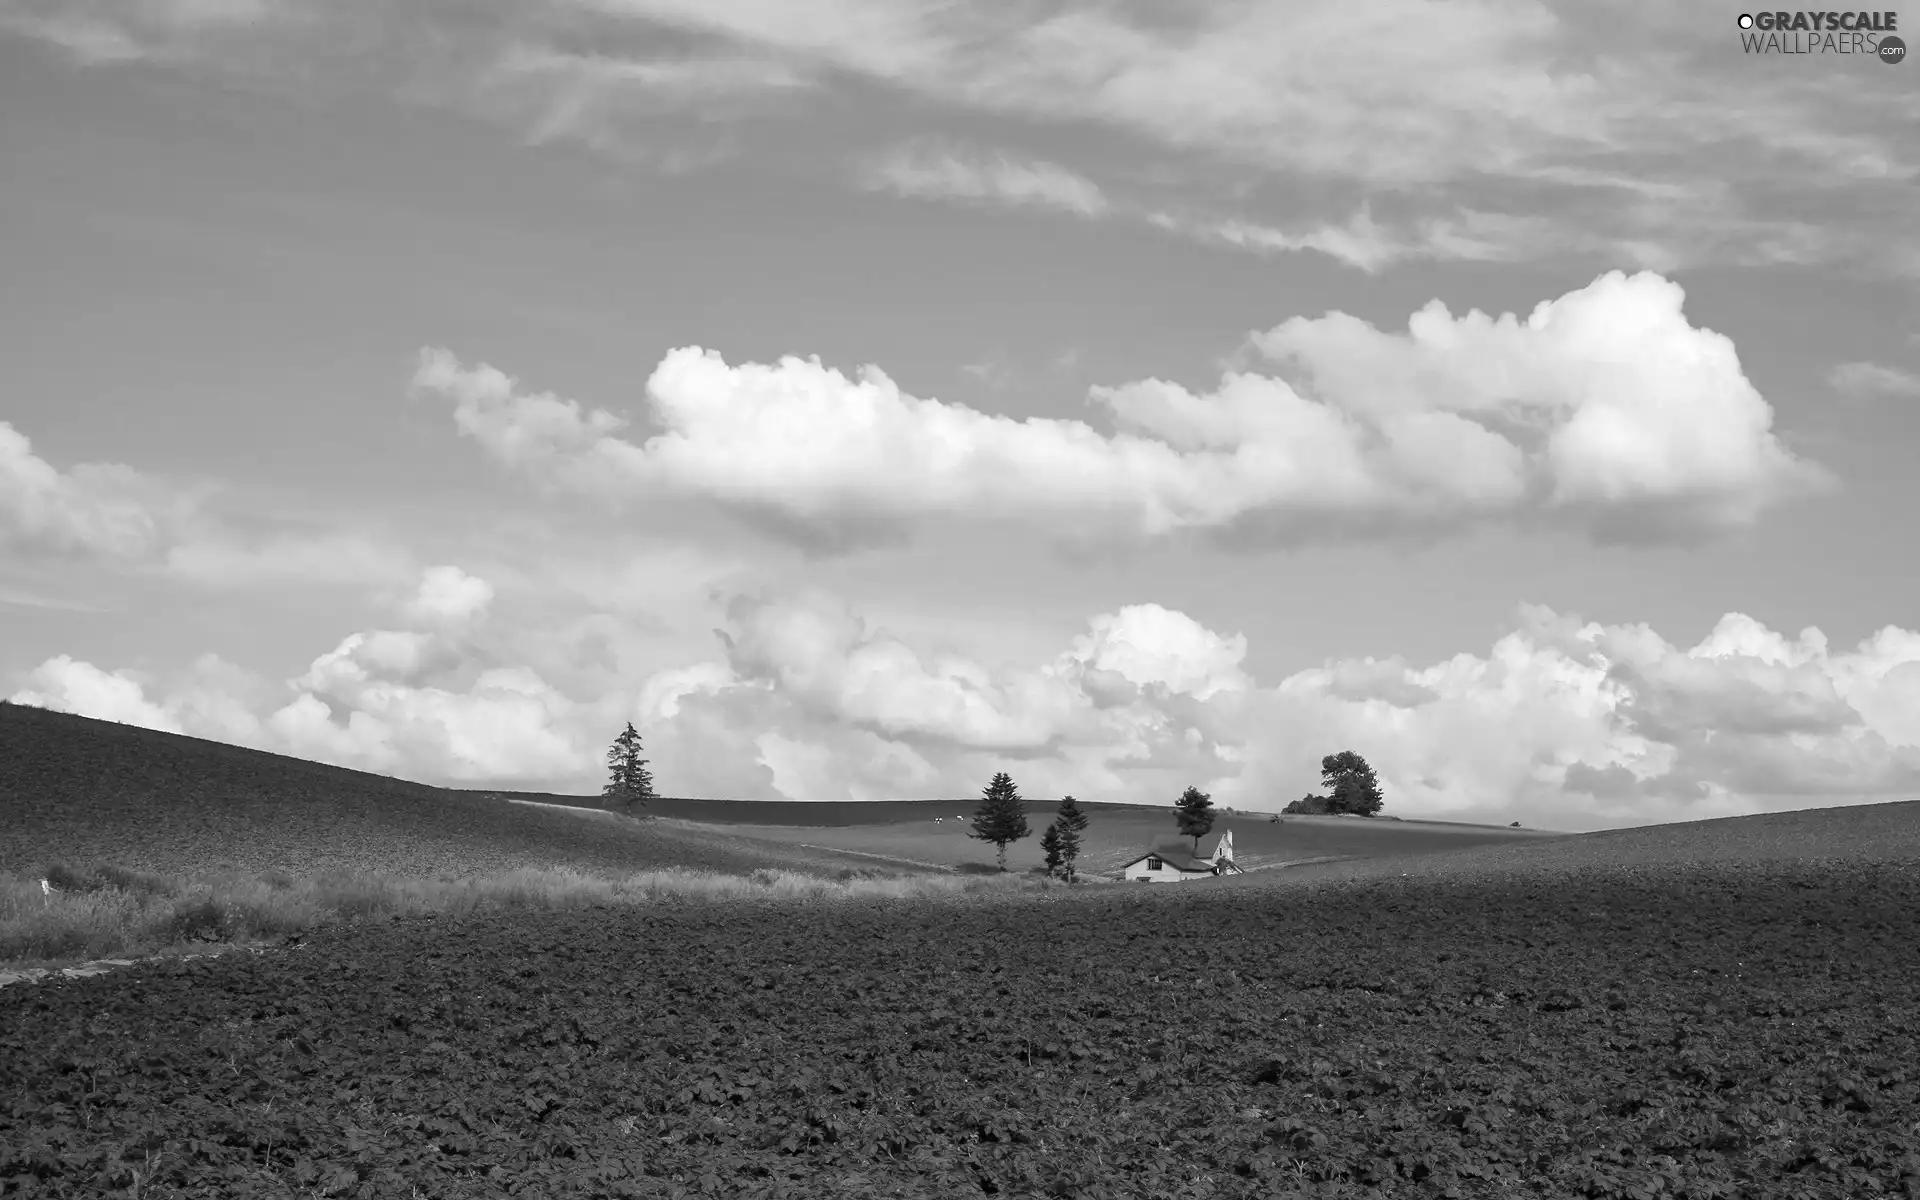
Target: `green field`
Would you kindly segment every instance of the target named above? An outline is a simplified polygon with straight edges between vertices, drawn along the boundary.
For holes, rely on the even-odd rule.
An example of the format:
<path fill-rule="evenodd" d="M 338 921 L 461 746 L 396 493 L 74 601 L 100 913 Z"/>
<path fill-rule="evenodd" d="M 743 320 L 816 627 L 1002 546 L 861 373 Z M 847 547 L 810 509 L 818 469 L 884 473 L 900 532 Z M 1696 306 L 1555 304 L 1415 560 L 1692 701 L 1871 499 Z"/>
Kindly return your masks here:
<path fill-rule="evenodd" d="M 1219 814 L 1206 841 L 1226 830 L 1232 830 L 1237 864 L 1248 872 L 1331 858 L 1371 858 L 1451 852 L 1480 846 L 1526 844 L 1571 836 L 1530 830 L 1431 822 L 1408 822 L 1360 818 L 1287 816 L 1276 822 L 1265 814 Z M 868 857 L 876 863 L 913 868 L 976 871 L 995 869 L 995 848 L 969 836 L 970 824 L 953 818 L 964 809 L 953 808 L 938 825 L 929 818 L 872 825 L 826 827 L 754 824 L 672 823 L 689 831 L 739 836 L 760 844 L 788 846 L 807 851 L 834 850 Z M 1171 809 L 1128 809 L 1090 810 L 1079 867 L 1089 876 L 1105 876 L 1159 845 L 1192 846 L 1192 840 L 1179 838 Z M 1052 814 L 1052 806 L 1034 805 L 1029 814 L 1030 836 L 1008 846 L 1007 866 L 1010 871 L 1029 871 L 1044 865 L 1038 838 Z"/>

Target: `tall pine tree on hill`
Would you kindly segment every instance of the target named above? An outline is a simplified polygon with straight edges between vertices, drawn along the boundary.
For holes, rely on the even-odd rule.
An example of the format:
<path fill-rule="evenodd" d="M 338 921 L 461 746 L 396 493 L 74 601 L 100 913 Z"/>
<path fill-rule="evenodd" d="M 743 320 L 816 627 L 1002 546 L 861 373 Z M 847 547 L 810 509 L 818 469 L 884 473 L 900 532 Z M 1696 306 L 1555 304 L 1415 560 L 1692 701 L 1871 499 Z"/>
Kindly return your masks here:
<path fill-rule="evenodd" d="M 972 820 L 972 828 L 969 837 L 995 844 L 999 869 L 1005 871 L 1006 845 L 1029 835 L 1023 800 L 1009 775 L 999 771 L 983 791 L 981 802 Z"/>
<path fill-rule="evenodd" d="M 1081 836 L 1088 824 L 1088 819 L 1072 795 L 1067 795 L 1060 801 L 1053 827 L 1059 830 L 1060 853 L 1066 879 L 1070 884 L 1076 879 L 1076 861 L 1081 849 Z"/>
<path fill-rule="evenodd" d="M 610 777 L 603 789 L 603 796 L 627 813 L 655 796 L 651 774 L 646 768 L 647 760 L 639 757 L 642 750 L 641 739 L 630 721 L 623 732 L 616 738 L 608 752 L 607 761 Z"/>

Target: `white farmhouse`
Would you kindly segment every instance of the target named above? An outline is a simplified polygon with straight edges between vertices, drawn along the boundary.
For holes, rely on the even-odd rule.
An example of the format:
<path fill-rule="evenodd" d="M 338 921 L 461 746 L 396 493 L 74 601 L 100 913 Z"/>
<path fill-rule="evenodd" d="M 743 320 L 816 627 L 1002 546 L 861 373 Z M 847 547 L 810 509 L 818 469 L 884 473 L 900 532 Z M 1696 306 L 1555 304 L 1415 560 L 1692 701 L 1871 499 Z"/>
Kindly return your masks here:
<path fill-rule="evenodd" d="M 1179 882 L 1241 872 L 1233 860 L 1232 836 L 1229 830 L 1221 833 L 1209 846 L 1203 843 L 1204 853 L 1197 855 L 1184 846 L 1169 845 L 1160 847 L 1125 864 L 1120 871 L 1126 882 Z"/>

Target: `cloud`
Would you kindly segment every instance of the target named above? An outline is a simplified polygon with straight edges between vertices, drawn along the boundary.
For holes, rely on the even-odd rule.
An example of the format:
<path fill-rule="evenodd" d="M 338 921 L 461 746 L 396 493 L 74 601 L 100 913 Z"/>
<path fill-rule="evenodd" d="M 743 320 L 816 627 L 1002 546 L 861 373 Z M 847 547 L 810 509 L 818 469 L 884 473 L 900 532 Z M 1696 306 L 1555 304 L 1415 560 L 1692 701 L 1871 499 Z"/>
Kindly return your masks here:
<path fill-rule="evenodd" d="M 729 157 L 732 150 L 714 123 L 793 110 L 802 94 L 818 86 L 807 70 L 781 57 L 741 52 L 626 55 L 615 52 L 576 53 L 515 35 L 505 50 L 478 53 L 478 64 L 460 60 L 431 71 L 431 78 L 410 88 L 411 94 L 521 131 L 532 144 L 571 141 L 613 159 L 643 164 L 672 173 L 698 169 Z M 700 125 L 690 130 L 671 119 L 686 113 L 698 114 Z"/>
<path fill-rule="evenodd" d="M 1002 154 L 982 154 L 923 142 L 899 147 L 871 162 L 860 174 L 861 187 L 920 198 L 977 201 L 1052 209 L 1089 217 L 1102 216 L 1110 206 L 1099 185 L 1056 164 L 1044 161 L 1015 159 Z"/>
<path fill-rule="evenodd" d="M 1099 614 L 1050 658 L 998 665 L 918 646 L 868 621 L 833 594 L 809 590 L 734 595 L 717 630 L 719 655 L 602 682 L 603 690 L 579 699 L 556 688 L 543 668 L 502 655 L 507 643 L 484 632 L 360 630 L 280 686 L 206 655 L 177 680 L 103 669 L 60 655 L 32 670 L 12 699 L 434 782 L 581 791 L 597 788 L 608 731 L 634 720 L 668 794 L 817 800 L 972 795 L 995 770 L 1010 770 L 1028 796 L 1166 803 L 1192 783 L 1237 809 L 1275 809 L 1317 787 L 1319 758 L 1342 748 L 1360 751 L 1379 772 L 1392 814 L 1580 829 L 1920 796 L 1920 633 L 1891 626 L 1841 653 L 1815 628 L 1790 638 L 1730 612 L 1696 645 L 1682 650 L 1643 625 L 1601 625 L 1530 605 L 1489 649 L 1423 665 L 1373 657 L 1332 661 L 1263 686 L 1243 671 L 1246 642 L 1151 602 Z"/>
<path fill-rule="evenodd" d="M 1398 262 L 1416 259 L 1496 260 L 1514 256 L 1522 232 L 1543 224 L 1482 213 L 1462 213 L 1451 219 L 1425 218 L 1389 226 L 1374 219 L 1371 207 L 1364 204 L 1344 222 L 1307 221 L 1290 231 L 1264 224 L 1189 212 L 1171 213 L 1135 199 L 1114 199 L 1096 183 L 1053 162 L 1015 159 L 1002 152 L 984 152 L 920 138 L 869 160 L 856 174 L 862 189 L 924 199 L 989 204 L 1012 208 L 1044 208 L 1092 219 L 1118 219 L 1141 224 L 1194 241 L 1269 255 L 1314 250 L 1372 275 Z M 1548 235 L 1536 232 L 1535 240 L 1544 243 Z"/>
<path fill-rule="evenodd" d="M 355 586 L 387 583 L 413 572 L 412 557 L 405 548 L 381 537 L 355 532 L 305 532 L 246 536 L 207 521 L 189 531 L 183 530 L 164 556 L 164 570 L 173 577 L 205 586 L 229 588 L 302 583 Z"/>
<path fill-rule="evenodd" d="M 1477 212 L 1461 212 L 1451 217 L 1423 217 L 1386 224 L 1375 219 L 1371 206 L 1363 205 L 1343 222 L 1305 222 L 1290 230 L 1256 222 L 1155 211 L 1144 212 L 1143 219 L 1152 226 L 1198 241 L 1265 254 L 1317 251 L 1372 275 L 1401 262 L 1420 260 L 1499 261 L 1522 257 L 1529 247 L 1544 246 L 1554 235 L 1540 218 L 1515 218 Z"/>
<path fill-rule="evenodd" d="M 1696 265 L 1836 262 L 1879 276 L 1920 272 L 1905 232 L 1920 156 L 1894 133 L 1920 115 L 1920 105 L 1891 78 L 1864 72 L 1794 76 L 1748 70 L 1731 24 L 1683 7 L 1583 8 L 1526 0 L 1389 0 L 1360 11 L 1326 0 L 1278 6 L 1205 4 L 1172 10 L 1074 1 L 1034 15 L 919 0 L 556 0 L 536 5 L 407 7 L 286 0 L 16 0 L 0 9 L 0 27 L 59 47 L 85 63 L 158 61 L 268 88 L 319 87 L 453 109 L 539 141 L 566 139 L 613 158 L 677 173 L 746 152 L 746 117 L 786 123 L 803 95 L 860 104 L 867 111 L 946 114 L 963 123 L 1019 121 L 1024 137 L 1067 129 L 1080 147 L 1113 147 L 1175 185 L 1174 211 L 1251 179 L 1261 202 L 1230 218 L 1178 217 L 1200 237 L 1261 252 L 1322 248 L 1370 271 L 1408 256 L 1493 261 L 1540 253 L 1672 272 Z M 931 155 L 893 169 L 907 189 L 1066 207 L 1131 203 L 1085 186 L 1086 168 L 1054 163 L 1043 170 Z M 802 172 L 872 156 L 871 138 L 896 136 L 891 125 L 833 123 L 831 104 L 805 106 L 835 153 L 807 158 Z M 1356 238 L 1346 214 L 1372 200 L 1381 231 Z"/>
<path fill-rule="evenodd" d="M 340 765 L 440 783 L 576 780 L 593 772 L 592 739 L 600 733 L 573 702 L 529 667 L 486 665 L 487 652 L 467 636 L 446 631 L 369 630 L 352 633 L 279 687 L 208 654 L 171 684 L 55 655 L 33 670 L 12 700 L 173 732 L 182 732 Z M 423 601 L 437 618 L 457 614 L 470 623 L 482 621 L 487 583 L 449 567 L 429 570 L 409 609 L 418 612 Z"/>
<path fill-rule="evenodd" d="M 605 411 L 585 412 L 578 403 L 546 393 L 521 394 L 512 378 L 489 366 L 465 367 L 447 350 L 423 348 L 412 383 L 414 395 L 425 393 L 453 400 L 455 424 L 461 433 L 475 439 L 493 458 L 510 467 L 535 470 L 587 459 L 603 447 L 613 445 L 610 436 L 627 422 Z"/>
<path fill-rule="evenodd" d="M 569 125 L 608 93 L 631 92 L 675 104 L 708 103 L 732 97 L 770 92 L 781 93 L 814 87 L 814 80 L 794 63 L 776 58 L 745 55 L 707 56 L 688 54 L 675 57 L 634 58 L 607 54 L 568 53 L 520 41 L 501 54 L 495 66 L 500 73 L 533 79 L 564 80 L 570 115 L 558 123 Z"/>
<path fill-rule="evenodd" d="M 16 691 L 8 698 L 15 703 L 55 709 L 165 732 L 180 733 L 183 729 L 166 710 L 146 699 L 143 683 L 133 673 L 125 671 L 108 672 L 63 654 L 50 657 L 28 674 L 28 687 Z"/>
<path fill-rule="evenodd" d="M 494 598 L 494 588 L 487 581 L 467 574 L 456 566 L 443 565 L 426 568 L 417 592 L 401 607 L 406 619 L 426 624 L 459 624 L 481 617 Z"/>
<path fill-rule="evenodd" d="M 266 527 L 245 531 L 213 506 L 222 489 L 206 483 L 186 484 L 150 475 L 123 464 L 81 462 L 63 471 L 35 453 L 28 438 L 6 422 L 0 422 L 0 548 L 29 561 L 48 558 L 83 559 L 107 563 L 129 571 L 149 571 L 198 585 L 225 588 L 287 583 L 350 585 L 388 582 L 413 570 L 407 550 L 383 537 L 352 530 L 271 528 L 257 512 L 246 514 L 250 525 Z"/>
<path fill-rule="evenodd" d="M 1348 398 L 1349 409 L 1372 412 L 1403 449 L 1402 466 L 1419 472 L 1450 449 L 1466 455 L 1453 463 L 1493 467 L 1507 452 L 1457 418 L 1474 418 L 1510 429 L 1545 422 L 1548 431 L 1537 463 L 1546 468 L 1553 506 L 1626 511 L 1647 504 L 1676 504 L 1707 526 L 1746 524 L 1777 500 L 1828 484 L 1826 473 L 1793 457 L 1772 433 L 1772 410 L 1745 377 L 1731 339 L 1687 322 L 1680 287 L 1650 272 L 1629 277 L 1615 271 L 1576 292 L 1539 305 L 1524 321 L 1510 314 L 1495 319 L 1475 310 L 1456 320 L 1438 300 L 1412 316 L 1408 336 L 1386 335 L 1339 313 L 1317 321 L 1296 317 L 1255 340 L 1270 356 L 1301 368 L 1321 392 Z"/>
<path fill-rule="evenodd" d="M 1859 397 L 1876 396 L 1920 396 L 1920 375 L 1902 369 L 1868 361 L 1850 361 L 1836 366 L 1828 373 L 1827 381 L 1833 389 L 1847 395 Z"/>
<path fill-rule="evenodd" d="M 1030 523 L 1065 541 L 1149 537 L 1198 528 L 1275 540 L 1518 522 L 1567 525 L 1608 541 L 1696 537 L 1753 523 L 1769 507 L 1831 485 L 1830 475 L 1789 452 L 1772 433 L 1772 410 L 1744 375 L 1731 340 L 1687 321 L 1680 287 L 1657 275 L 1611 273 L 1521 316 L 1453 315 L 1437 300 L 1413 315 L 1405 333 L 1385 332 L 1343 313 L 1291 320 L 1253 338 L 1253 345 L 1291 376 L 1232 373 L 1206 395 L 1155 378 L 1090 391 L 1116 429 L 1109 435 L 1082 421 L 998 416 L 907 394 L 876 365 L 847 376 L 812 359 L 734 365 L 700 346 L 669 351 L 647 383 L 647 401 L 661 433 L 639 443 L 616 436 L 625 419 L 545 393 L 527 394 L 492 366 L 465 367 L 446 350 L 423 350 L 413 393 L 452 401 L 456 425 L 502 463 L 546 484 L 617 499 L 652 489 L 704 496 L 808 545 L 844 548 L 900 536 L 917 520 L 942 515 Z"/>
<path fill-rule="evenodd" d="M 1523 245 L 1670 271 L 1694 264 L 1843 259 L 1862 269 L 1889 270 L 1885 248 L 1904 228 L 1905 197 L 1920 161 L 1875 114 L 1913 104 L 1868 74 L 1799 79 L 1747 72 L 1731 25 L 1681 9 L 1588 10 L 1500 0 L 1396 0 L 1360 11 L 1328 1 L 1281 6 L 1203 5 L 1170 12 L 1115 5 L 1067 4 L 1034 21 L 944 4 L 833 0 L 779 6 L 682 0 L 592 0 L 593 9 L 787 54 L 966 113 L 1116 136 L 1201 186 L 1250 173 L 1274 181 L 1296 215 L 1301 196 L 1395 197 L 1409 228 L 1466 208 L 1493 219 L 1484 237 L 1452 242 L 1468 258 L 1511 256 Z M 1830 209 L 1834 180 L 1849 187 L 1848 220 L 1810 223 L 1801 214 Z"/>
<path fill-rule="evenodd" d="M 277 0 L 96 0 L 81 7 L 52 0 L 17 0 L 0 9 L 0 29 L 53 44 L 83 64 L 108 64 L 148 60 L 183 61 L 204 50 L 207 44 L 236 32 L 253 32 L 288 15 L 294 6 Z"/>
<path fill-rule="evenodd" d="M 164 488 L 124 464 L 80 463 L 64 473 L 34 453 L 29 439 L 8 423 L 0 421 L 0 545 L 13 550 L 130 559 L 146 556 L 160 543 L 170 507 Z"/>
<path fill-rule="evenodd" d="M 1090 619 L 1087 632 L 1049 662 L 992 669 L 972 659 L 920 653 L 827 595 L 815 592 L 736 599 L 721 635 L 725 658 L 657 675 L 642 727 L 661 761 L 759 761 L 758 795 L 814 799 L 972 793 L 993 770 L 1011 769 L 1028 794 L 1164 802 L 1193 782 L 1238 808 L 1274 809 L 1318 786 L 1319 757 L 1342 748 L 1359 749 L 1380 772 L 1394 813 L 1584 829 L 1920 794 L 1920 634 L 1889 627 L 1850 653 L 1832 653 L 1816 629 L 1790 641 L 1740 614 L 1729 614 L 1694 648 L 1679 650 L 1642 625 L 1601 626 L 1537 607 L 1522 607 L 1514 629 L 1483 655 L 1463 654 L 1426 666 L 1369 658 L 1329 662 L 1262 688 L 1240 671 L 1245 644 L 1156 605 L 1131 606 Z"/>

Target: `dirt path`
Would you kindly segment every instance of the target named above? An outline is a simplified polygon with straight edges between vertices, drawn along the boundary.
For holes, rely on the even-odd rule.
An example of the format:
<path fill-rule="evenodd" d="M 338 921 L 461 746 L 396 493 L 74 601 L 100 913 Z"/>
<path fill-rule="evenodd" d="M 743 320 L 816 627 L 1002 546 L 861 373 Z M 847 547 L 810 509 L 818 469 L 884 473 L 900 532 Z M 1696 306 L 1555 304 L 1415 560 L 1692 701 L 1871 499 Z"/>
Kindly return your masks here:
<path fill-rule="evenodd" d="M 36 983 L 65 978 L 83 978 L 104 974 L 112 970 L 147 962 L 175 959 L 183 960 L 241 952 L 258 954 L 280 949 L 305 949 L 304 943 L 280 946 L 261 946 L 230 944 L 211 947 L 202 952 L 187 954 L 156 954 L 135 959 L 121 958 L 103 958 L 64 968 L 38 968 L 8 967 L 0 968 L 0 987 L 21 983 Z"/>

